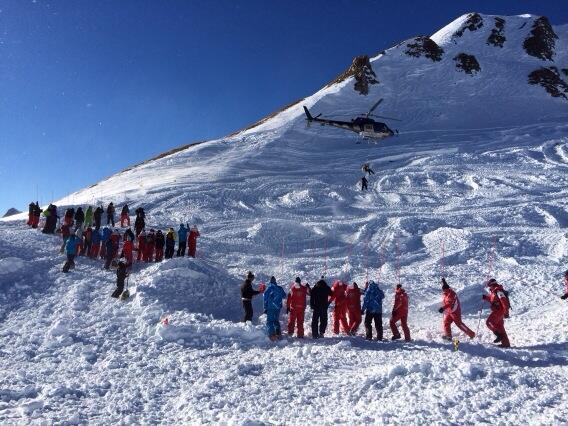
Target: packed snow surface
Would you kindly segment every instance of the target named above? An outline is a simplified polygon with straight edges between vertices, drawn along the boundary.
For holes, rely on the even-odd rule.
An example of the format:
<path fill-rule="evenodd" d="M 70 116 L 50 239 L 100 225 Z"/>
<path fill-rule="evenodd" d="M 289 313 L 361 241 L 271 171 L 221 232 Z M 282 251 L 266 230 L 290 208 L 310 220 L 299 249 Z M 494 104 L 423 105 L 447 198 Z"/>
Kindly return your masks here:
<path fill-rule="evenodd" d="M 526 83 L 526 73 L 539 61 L 519 53 L 534 16 L 506 17 L 507 41 L 503 50 L 483 44 L 491 28 L 489 16 L 484 27 L 455 41 L 451 36 L 464 20 L 458 20 L 432 37 L 446 50 L 465 50 L 478 56 L 483 71 L 474 77 L 455 71 L 451 53 L 440 63 L 403 55 L 404 46 L 397 46 L 371 61 L 380 81 L 366 98 L 353 91 L 353 79 L 329 86 L 304 101 L 316 113 L 355 115 L 365 111 L 378 97 L 386 98 L 379 113 L 401 117 L 400 135 L 374 144 L 345 131 L 317 126 L 306 128 L 300 104 L 287 109 L 259 126 L 227 138 L 204 143 L 130 169 L 56 202 L 60 206 L 111 202 L 146 207 L 148 227 L 165 229 L 183 222 L 200 227 L 197 259 L 176 258 L 157 264 L 136 263 L 128 282 L 132 295 L 126 302 L 110 299 L 116 278 L 97 261 L 79 257 L 75 271 L 61 274 L 60 238 L 26 228 L 22 215 L 0 221 L 0 420 L 1 424 L 343 424 L 436 423 L 563 424 L 568 417 L 568 302 L 560 300 L 563 270 L 567 269 L 568 103 Z M 401 282 L 409 292 L 412 342 L 367 342 L 360 336 L 332 336 L 313 342 L 309 337 L 310 309 L 306 316 L 307 339 L 288 337 L 271 344 L 265 334 L 260 296 L 254 300 L 255 322 L 243 325 L 239 286 L 247 269 L 255 272 L 258 284 L 273 275 L 287 288 L 296 275 L 313 284 L 324 273 L 330 283 L 337 277 L 361 283 L 374 278 L 387 293 L 382 312 L 386 339 L 395 283 Z M 513 349 L 493 347 L 493 335 L 483 325 L 489 308 L 480 301 L 488 277 L 495 277 L 510 291 L 512 314 L 506 325 Z M 440 276 L 445 276 L 460 296 L 465 323 L 480 334 L 472 341 L 454 330 L 460 341 L 459 352 L 441 339 Z M 370 177 L 369 192 L 359 191 L 362 163 L 370 163 L 377 174 Z M 566 60 L 566 31 L 563 26 L 557 48 L 557 61 Z"/>

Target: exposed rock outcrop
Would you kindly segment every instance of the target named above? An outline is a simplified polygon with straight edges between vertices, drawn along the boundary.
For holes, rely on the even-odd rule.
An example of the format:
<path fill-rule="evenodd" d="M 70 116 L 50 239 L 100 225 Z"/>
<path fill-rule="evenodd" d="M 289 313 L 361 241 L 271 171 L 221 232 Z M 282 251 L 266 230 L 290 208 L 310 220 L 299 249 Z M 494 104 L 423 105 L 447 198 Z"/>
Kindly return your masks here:
<path fill-rule="evenodd" d="M 487 44 L 502 48 L 506 39 L 504 35 L 505 21 L 504 19 L 495 16 L 495 25 L 491 32 L 491 33 L 487 40 Z"/>
<path fill-rule="evenodd" d="M 526 38 L 523 44 L 525 51 L 530 55 L 543 60 L 552 60 L 554 53 L 556 39 L 559 39 L 547 18 L 543 16 L 535 20 L 529 37 Z"/>
<path fill-rule="evenodd" d="M 430 59 L 435 62 L 437 61 L 441 61 L 444 51 L 438 44 L 428 37 L 424 36 L 415 37 L 411 42 L 407 43 L 407 49 L 405 52 L 406 55 L 414 57 L 419 57 L 423 56 Z"/>
<path fill-rule="evenodd" d="M 464 53 L 461 53 L 453 58 L 456 63 L 456 67 L 459 71 L 463 71 L 468 74 L 472 75 L 477 73 L 481 71 L 480 65 L 475 56 Z"/>
<path fill-rule="evenodd" d="M 454 33 L 453 37 L 462 37 L 465 31 L 468 30 L 473 32 L 483 27 L 483 18 L 477 13 L 469 13 L 466 21 L 462 25 L 459 30 Z"/>
<path fill-rule="evenodd" d="M 556 67 L 552 66 L 551 67 L 538 69 L 530 73 L 528 80 L 529 84 L 538 85 L 542 86 L 552 97 L 561 97 L 568 100 L 568 83 L 562 79 L 559 71 Z"/>
<path fill-rule="evenodd" d="M 7 217 L 15 215 L 21 213 L 20 211 L 15 208 L 12 208 L 8 209 L 6 213 L 5 213 L 3 217 Z"/>
<path fill-rule="evenodd" d="M 355 78 L 354 90 L 358 92 L 362 95 L 367 95 L 369 92 L 369 85 L 379 84 L 376 74 L 373 69 L 368 56 L 366 55 L 362 55 L 354 58 L 351 66 L 328 85 L 334 84 L 343 81 L 352 76 Z"/>

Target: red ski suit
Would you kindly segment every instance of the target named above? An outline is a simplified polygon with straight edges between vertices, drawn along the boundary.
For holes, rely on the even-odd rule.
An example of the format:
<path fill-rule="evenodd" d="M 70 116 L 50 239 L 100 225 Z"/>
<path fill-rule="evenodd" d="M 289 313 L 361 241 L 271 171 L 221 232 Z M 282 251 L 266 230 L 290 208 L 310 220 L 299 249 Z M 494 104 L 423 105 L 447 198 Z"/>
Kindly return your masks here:
<path fill-rule="evenodd" d="M 349 329 L 346 316 L 347 310 L 347 302 L 345 293 L 347 289 L 347 285 L 340 281 L 335 281 L 331 289 L 332 294 L 330 298 L 329 302 L 335 302 L 335 305 L 333 313 L 333 330 L 334 334 L 339 334 L 340 330 L 340 322 L 342 328 L 345 333 L 348 333 Z"/>
<path fill-rule="evenodd" d="M 194 227 L 190 230 L 187 241 L 188 245 L 188 255 L 191 257 L 195 258 L 196 254 L 196 247 L 197 239 L 200 235 L 200 234 L 196 227 Z"/>
<path fill-rule="evenodd" d="M 410 340 L 410 332 L 407 324 L 408 310 L 408 296 L 405 291 L 405 290 L 401 288 L 397 288 L 395 294 L 394 304 L 390 321 L 390 327 L 394 337 L 400 337 L 400 334 L 396 324 L 400 320 L 403 331 L 405 340 L 408 341 Z"/>
<path fill-rule="evenodd" d="M 131 266 L 133 262 L 133 242 L 130 240 L 126 240 L 123 244 L 123 254 L 127 261 L 127 266 Z"/>
<path fill-rule="evenodd" d="M 345 295 L 346 296 L 346 300 L 348 319 L 348 332 L 353 334 L 357 331 L 360 324 L 362 320 L 361 311 L 361 292 L 358 286 L 352 284 L 347 287 Z"/>
<path fill-rule="evenodd" d="M 143 255 L 143 260 L 146 262 L 153 262 L 154 253 L 155 245 L 155 236 L 151 231 L 146 237 L 145 245 L 145 249 Z"/>
<path fill-rule="evenodd" d="M 111 257 L 115 258 L 118 257 L 121 237 L 119 233 L 115 231 L 110 236 L 111 241 L 112 239 L 113 245 L 113 256 Z"/>
<path fill-rule="evenodd" d="M 144 232 L 143 232 L 138 235 L 138 245 L 137 262 L 141 261 L 142 257 L 145 252 L 146 248 L 145 249 L 146 243 L 146 236 Z"/>
<path fill-rule="evenodd" d="M 489 302 L 491 306 L 491 313 L 486 320 L 486 324 L 489 329 L 497 335 L 501 337 L 501 346 L 506 347 L 510 347 L 510 343 L 504 326 L 504 318 L 509 316 L 509 304 L 501 285 L 490 286 L 490 291 L 489 295 L 482 295 L 483 299 Z"/>
<path fill-rule="evenodd" d="M 128 227 L 130 227 L 130 218 L 128 213 L 121 213 L 120 224 L 121 222 L 121 227 L 125 227 L 124 223 L 126 222 Z"/>
<path fill-rule="evenodd" d="M 456 293 L 453 289 L 449 288 L 443 290 L 442 307 L 444 309 L 443 328 L 444 336 L 452 338 L 451 326 L 452 322 L 472 339 L 476 334 L 463 323 L 461 317 L 461 307 L 459 299 Z"/>
<path fill-rule="evenodd" d="M 297 283 L 291 285 L 287 298 L 287 309 L 289 310 L 288 327 L 288 335 L 293 335 L 295 326 L 297 329 L 297 337 L 304 337 L 304 317 L 306 305 L 306 298 L 309 293 L 308 286 Z"/>

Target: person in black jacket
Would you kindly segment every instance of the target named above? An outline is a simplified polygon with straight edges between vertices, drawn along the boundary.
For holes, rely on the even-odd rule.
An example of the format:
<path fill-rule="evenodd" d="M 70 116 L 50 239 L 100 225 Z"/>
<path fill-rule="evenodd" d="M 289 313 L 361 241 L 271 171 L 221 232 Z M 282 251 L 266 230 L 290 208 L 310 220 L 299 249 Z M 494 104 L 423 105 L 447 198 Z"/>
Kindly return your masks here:
<path fill-rule="evenodd" d="M 101 224 L 102 215 L 104 211 L 102 207 L 100 206 L 96 208 L 93 215 L 95 224 L 95 230 L 99 231 Z"/>
<path fill-rule="evenodd" d="M 145 221 L 143 216 L 139 215 L 137 215 L 135 221 L 135 231 L 137 238 L 141 232 L 145 227 Z"/>
<path fill-rule="evenodd" d="M 252 283 L 255 277 L 253 273 L 249 271 L 244 282 L 243 283 L 240 288 L 241 293 L 242 303 L 245 313 L 244 317 L 243 322 L 252 321 L 253 316 L 252 299 L 255 296 L 263 292 L 262 284 L 259 290 L 253 290 Z"/>
<path fill-rule="evenodd" d="M 329 297 L 332 295 L 331 288 L 326 284 L 323 275 L 311 290 L 310 299 L 310 307 L 313 311 L 312 316 L 312 337 L 315 339 L 323 337 L 327 326 L 328 318 Z"/>
<path fill-rule="evenodd" d="M 75 213 L 74 217 L 76 225 L 76 228 L 81 228 L 85 219 L 85 217 L 82 207 L 78 207 L 76 212 Z"/>
<path fill-rule="evenodd" d="M 161 230 L 158 230 L 155 237 L 155 261 L 160 263 L 163 259 L 165 242 L 165 238 Z"/>
<path fill-rule="evenodd" d="M 114 205 L 111 201 L 107 207 L 107 225 L 111 224 L 112 222 L 112 227 L 116 226 L 115 225 L 115 221 L 114 217 L 115 209 Z"/>
<path fill-rule="evenodd" d="M 117 275 L 117 287 L 110 297 L 118 298 L 122 293 L 124 289 L 125 280 L 128 275 L 127 268 L 126 260 L 121 257 L 118 264 L 118 268 L 116 273 Z"/>

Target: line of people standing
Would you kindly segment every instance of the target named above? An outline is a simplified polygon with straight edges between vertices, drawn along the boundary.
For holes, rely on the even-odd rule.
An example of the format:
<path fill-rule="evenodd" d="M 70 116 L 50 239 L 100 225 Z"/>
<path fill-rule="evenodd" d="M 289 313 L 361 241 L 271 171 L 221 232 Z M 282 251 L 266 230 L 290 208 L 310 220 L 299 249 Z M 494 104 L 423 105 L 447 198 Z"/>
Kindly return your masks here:
<path fill-rule="evenodd" d="M 385 294 L 373 280 L 366 283 L 365 289 L 361 290 L 355 282 L 349 285 L 337 279 L 330 288 L 322 276 L 312 288 L 298 276 L 291 285 L 287 294 L 272 276 L 267 287 L 263 282 L 256 291 L 252 286 L 255 276 L 250 271 L 241 286 L 241 297 L 245 315 L 243 321 L 252 321 L 253 316 L 252 301 L 253 297 L 263 293 L 264 312 L 267 316 L 267 325 L 269 338 L 274 341 L 282 335 L 278 316 L 286 298 L 286 311 L 288 315 L 287 332 L 292 336 L 296 330 L 296 337 L 304 338 L 304 324 L 305 312 L 308 302 L 312 312 L 311 330 L 313 339 L 324 337 L 328 324 L 328 309 L 333 304 L 333 332 L 336 336 L 342 331 L 348 335 L 356 335 L 364 314 L 365 337 L 370 341 L 373 337 L 373 324 L 375 325 L 375 340 L 383 340 L 382 311 L 382 302 Z M 408 309 L 408 297 L 401 285 L 397 285 L 395 292 L 395 300 L 390 323 L 393 341 L 402 338 L 396 323 L 401 322 L 405 340 L 410 341 L 410 332 L 407 325 Z M 363 305 L 360 304 L 363 295 Z"/>
<path fill-rule="evenodd" d="M 285 298 L 288 317 L 287 332 L 291 337 L 295 331 L 298 338 L 304 338 L 304 321 L 308 298 L 312 313 L 311 330 L 313 339 L 323 338 L 328 324 L 328 309 L 332 306 L 333 321 L 332 330 L 335 336 L 341 332 L 351 336 L 356 335 L 364 314 L 365 339 L 373 341 L 373 325 L 375 333 L 374 340 L 383 341 L 383 330 L 382 317 L 384 293 L 377 283 L 369 280 L 362 291 L 354 281 L 351 285 L 337 279 L 330 288 L 322 276 L 312 288 L 298 276 L 291 285 L 287 294 L 277 282 L 273 275 L 267 287 L 262 282 L 257 289 L 253 289 L 254 274 L 249 271 L 241 287 L 241 298 L 245 313 L 244 322 L 251 321 L 253 317 L 252 300 L 255 295 L 263 294 L 263 303 L 269 339 L 277 341 L 282 335 L 279 317 Z M 490 303 L 491 312 L 486 322 L 487 326 L 496 336 L 494 343 L 500 343 L 500 347 L 511 347 L 504 325 L 504 319 L 508 318 L 510 306 L 507 293 L 495 279 L 490 279 L 487 283 L 488 294 L 484 294 L 482 298 Z M 452 340 L 451 324 L 454 324 L 470 338 L 475 337 L 475 333 L 462 322 L 461 315 L 461 306 L 457 294 L 448 284 L 442 277 L 442 305 L 438 311 L 444 315 L 442 323 L 443 339 Z M 397 340 L 403 337 L 406 342 L 412 340 L 408 324 L 409 300 L 408 295 L 401 284 L 397 284 L 389 324 L 392 334 L 391 340 Z M 564 277 L 568 286 L 568 270 Z M 402 336 L 398 328 L 399 321 L 402 329 Z"/>

